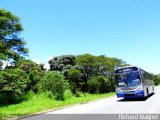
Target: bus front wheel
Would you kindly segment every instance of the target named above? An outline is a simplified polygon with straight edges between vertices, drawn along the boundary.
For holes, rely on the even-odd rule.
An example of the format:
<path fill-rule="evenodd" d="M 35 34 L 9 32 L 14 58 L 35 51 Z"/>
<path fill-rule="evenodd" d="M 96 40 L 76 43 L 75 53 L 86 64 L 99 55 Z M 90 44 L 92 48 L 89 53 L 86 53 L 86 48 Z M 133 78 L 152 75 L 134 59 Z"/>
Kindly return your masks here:
<path fill-rule="evenodd" d="M 149 91 L 147 87 L 147 94 L 146 98 L 150 97 L 149 96 Z"/>
<path fill-rule="evenodd" d="M 153 86 L 152 85 L 153 94 L 155 91 Z"/>

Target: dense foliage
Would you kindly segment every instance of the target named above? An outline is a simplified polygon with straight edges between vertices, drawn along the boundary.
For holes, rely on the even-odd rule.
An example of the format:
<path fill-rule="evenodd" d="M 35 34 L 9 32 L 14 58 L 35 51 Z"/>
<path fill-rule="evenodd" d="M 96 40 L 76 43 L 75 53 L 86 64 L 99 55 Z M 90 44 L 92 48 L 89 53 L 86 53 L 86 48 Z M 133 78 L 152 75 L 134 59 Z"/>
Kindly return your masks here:
<path fill-rule="evenodd" d="M 73 67 L 75 64 L 75 56 L 71 55 L 61 55 L 63 56 L 59 56 L 55 57 L 49 61 L 50 66 L 50 70 L 55 70 L 63 72 L 64 70 L 64 72 L 69 69 Z"/>
<path fill-rule="evenodd" d="M 29 81 L 27 85 L 26 91 L 33 90 L 31 91 L 38 92 L 38 87 L 37 85 L 41 78 L 45 73 L 45 69 L 42 69 L 44 68 L 40 66 L 42 65 L 39 65 L 34 62 L 30 60 L 21 59 L 20 61 L 19 59 L 19 61 L 15 63 L 15 68 L 18 68 L 24 71 L 25 71 L 28 76 L 28 81 Z"/>
<path fill-rule="evenodd" d="M 28 82 L 28 77 L 26 73 L 23 70 L 19 69 L 5 69 L 7 70 L 0 71 L 0 102 L 3 103 L 13 103 L 19 101 L 24 94 L 25 94 L 25 90 L 29 81 Z"/>
<path fill-rule="evenodd" d="M 82 77 L 83 75 L 80 70 L 74 69 L 76 68 L 71 68 L 68 73 L 67 77 L 69 81 L 70 84 L 70 88 L 73 93 L 75 94 L 78 93 L 76 92 L 80 90 L 80 86 L 83 81 L 82 82 Z"/>
<path fill-rule="evenodd" d="M 88 54 L 85 54 L 76 56 L 71 55 L 59 56 L 55 57 L 49 61 L 50 67 L 52 71 L 58 71 L 64 73 L 64 75 L 69 82 L 71 91 L 75 94 L 78 92 L 76 91 L 95 93 L 103 93 L 107 92 L 114 91 L 114 66 L 123 66 L 127 65 L 124 61 L 120 59 L 107 57 L 103 55 L 99 56 L 96 56 Z"/>
<path fill-rule="evenodd" d="M 20 22 L 20 19 L 16 16 L 10 12 L 6 10 L 2 9 L 0 9 L 0 60 L 9 60 L 7 61 L 13 62 L 18 60 L 28 53 L 28 49 L 24 47 L 26 43 L 25 42 L 23 39 L 24 38 L 19 37 L 19 33 L 23 30 L 23 28 Z"/>
<path fill-rule="evenodd" d="M 99 76 L 95 77 L 91 77 L 93 78 L 89 79 L 88 84 L 88 89 L 90 93 L 106 93 L 111 91 L 112 85 L 111 87 L 111 82 L 108 77 L 102 76 Z"/>
<path fill-rule="evenodd" d="M 24 56 L 27 56 L 28 50 L 25 46 L 26 44 L 24 40 L 20 37 L 20 33 L 24 30 L 20 22 L 20 19 L 9 11 L 2 9 L 0 9 L 0 102 L 4 104 L 8 104 L 17 102 L 23 99 L 23 97 L 27 92 L 31 90 L 35 92 L 39 91 L 38 90 L 38 86 L 37 85 L 40 80 L 41 76 L 45 73 L 45 69 L 42 68 L 42 66 L 37 64 L 30 60 L 26 60 Z M 2 64 L 7 62 L 6 66 Z"/>
<path fill-rule="evenodd" d="M 76 56 L 72 55 L 68 55 L 56 56 L 52 59 L 47 62 L 50 64 L 50 70 L 48 71 L 44 69 L 43 64 L 37 64 L 34 62 L 25 58 L 29 50 L 25 46 L 25 41 L 19 35 L 23 29 L 19 18 L 8 11 L 0 8 L 0 104 L 9 104 L 18 102 L 27 98 L 23 96 L 25 96 L 30 91 L 36 94 L 42 92 L 46 92 L 52 94 L 56 100 L 64 100 L 64 95 L 67 91 L 71 91 L 77 98 L 81 94 L 90 93 L 94 94 L 95 93 L 105 93 L 109 92 L 114 91 L 114 67 L 120 67 L 128 65 L 122 60 L 117 58 L 113 58 L 102 55 L 96 56 L 89 54 L 84 54 Z M 155 74 L 154 79 L 156 85 L 160 84 L 160 76 Z M 4 61 L 9 64 L 4 68 L 2 68 Z"/>
<path fill-rule="evenodd" d="M 43 77 L 40 84 L 42 85 L 41 88 L 42 90 L 46 91 L 50 91 L 51 93 L 52 94 L 53 94 L 56 100 L 63 100 L 64 98 L 64 94 L 66 87 L 67 83 L 66 85 L 65 79 L 62 73 L 58 72 L 50 71 L 52 72 L 47 72 Z"/>
<path fill-rule="evenodd" d="M 155 85 L 160 85 L 160 75 L 154 75 L 153 77 Z"/>

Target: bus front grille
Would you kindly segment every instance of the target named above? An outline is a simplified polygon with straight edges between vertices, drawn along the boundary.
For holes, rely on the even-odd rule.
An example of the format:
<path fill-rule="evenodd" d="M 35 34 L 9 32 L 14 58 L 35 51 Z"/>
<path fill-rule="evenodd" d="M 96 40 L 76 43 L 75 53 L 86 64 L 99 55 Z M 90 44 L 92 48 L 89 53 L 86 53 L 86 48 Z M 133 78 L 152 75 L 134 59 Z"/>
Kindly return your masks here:
<path fill-rule="evenodd" d="M 124 94 L 124 96 L 134 96 L 134 94 Z"/>
<path fill-rule="evenodd" d="M 124 88 L 120 88 L 120 89 L 125 91 L 126 89 L 127 91 L 130 90 L 128 91 L 134 90 L 137 88 L 135 87 L 126 87 Z"/>

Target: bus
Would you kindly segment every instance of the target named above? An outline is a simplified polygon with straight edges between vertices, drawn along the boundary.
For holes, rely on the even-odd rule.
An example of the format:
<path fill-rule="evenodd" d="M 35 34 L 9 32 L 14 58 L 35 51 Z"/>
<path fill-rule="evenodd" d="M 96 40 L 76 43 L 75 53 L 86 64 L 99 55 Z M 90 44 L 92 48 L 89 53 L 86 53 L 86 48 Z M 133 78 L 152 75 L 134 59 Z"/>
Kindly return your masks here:
<path fill-rule="evenodd" d="M 150 94 L 154 93 L 154 83 L 152 74 L 149 73 L 138 67 L 134 66 L 125 66 L 127 67 L 122 67 L 115 70 L 115 80 L 116 94 L 118 98 L 121 97 L 125 98 L 123 99 L 134 98 L 147 98 Z"/>

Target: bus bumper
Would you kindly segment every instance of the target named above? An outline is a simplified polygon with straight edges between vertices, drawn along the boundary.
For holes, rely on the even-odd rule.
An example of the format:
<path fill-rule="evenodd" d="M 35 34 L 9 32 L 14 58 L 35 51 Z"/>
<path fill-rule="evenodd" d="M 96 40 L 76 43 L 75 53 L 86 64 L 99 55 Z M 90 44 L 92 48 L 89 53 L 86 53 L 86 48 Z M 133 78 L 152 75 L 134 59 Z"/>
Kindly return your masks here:
<path fill-rule="evenodd" d="M 128 92 L 116 92 L 118 99 L 119 97 L 132 98 L 143 98 L 144 96 L 144 91 L 142 89 L 142 91 Z"/>

